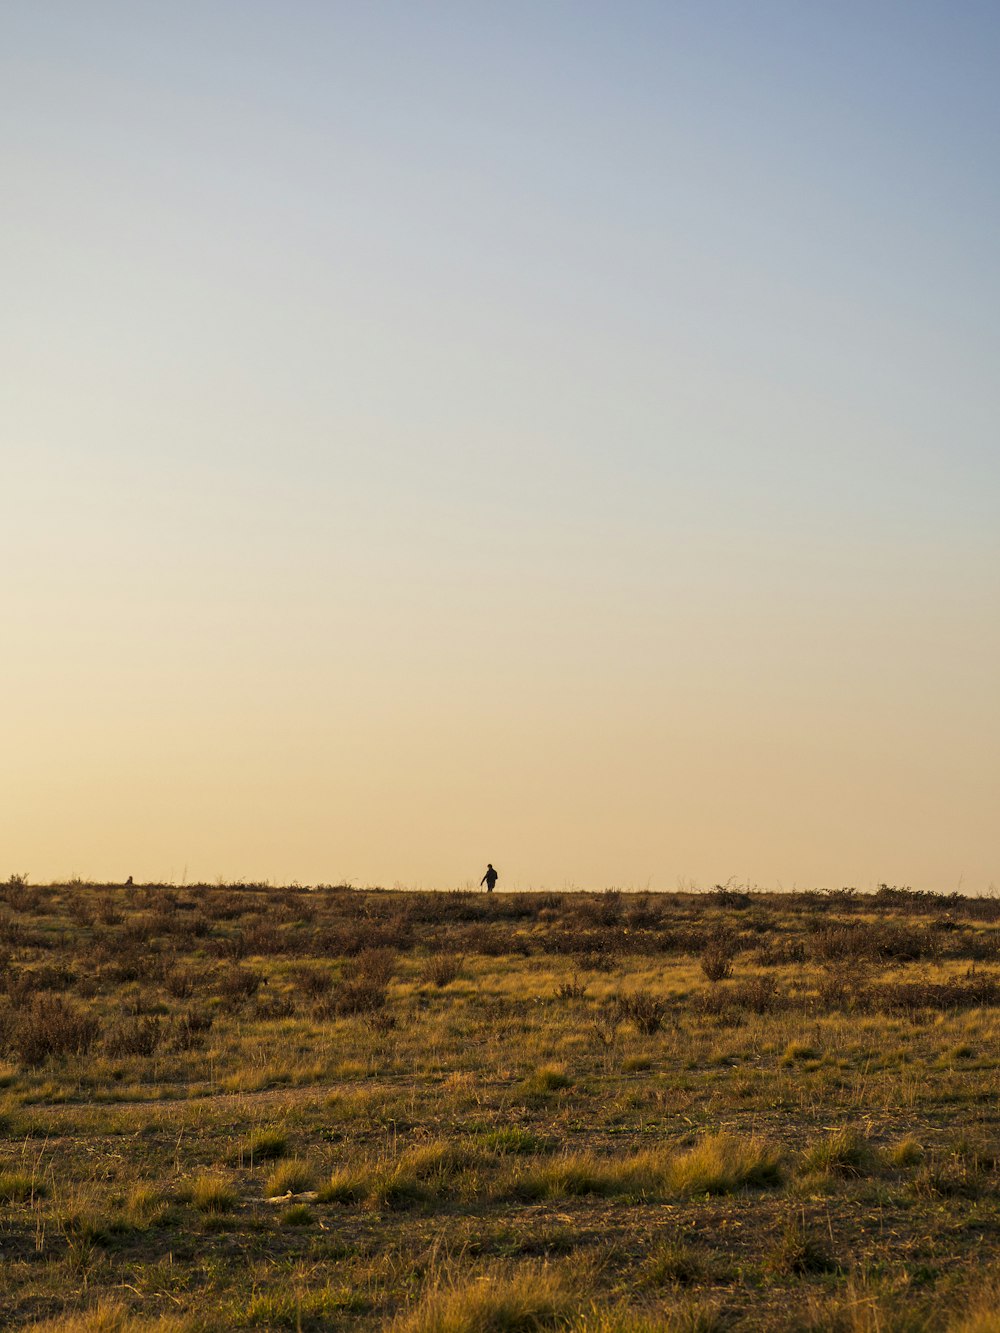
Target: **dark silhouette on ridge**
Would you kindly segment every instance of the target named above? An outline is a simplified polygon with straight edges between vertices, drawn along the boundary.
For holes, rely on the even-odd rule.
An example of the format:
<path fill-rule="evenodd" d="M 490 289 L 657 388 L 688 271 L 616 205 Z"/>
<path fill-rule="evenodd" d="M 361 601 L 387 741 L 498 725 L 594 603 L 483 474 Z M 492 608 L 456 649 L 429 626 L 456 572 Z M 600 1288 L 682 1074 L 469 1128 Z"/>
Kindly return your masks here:
<path fill-rule="evenodd" d="M 481 887 L 484 882 L 486 886 L 487 893 L 492 893 L 498 879 L 498 873 L 494 868 L 490 862 L 481 881 Z"/>

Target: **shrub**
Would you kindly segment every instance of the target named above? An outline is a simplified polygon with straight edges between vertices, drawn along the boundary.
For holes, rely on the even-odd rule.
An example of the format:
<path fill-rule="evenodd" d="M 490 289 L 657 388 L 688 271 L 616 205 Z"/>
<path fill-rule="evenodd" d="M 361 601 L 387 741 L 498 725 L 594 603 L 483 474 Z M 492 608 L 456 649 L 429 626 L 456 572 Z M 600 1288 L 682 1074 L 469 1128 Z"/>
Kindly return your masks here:
<path fill-rule="evenodd" d="M 421 980 L 428 984 L 432 984 L 439 988 L 443 988 L 455 980 L 461 975 L 464 959 L 452 953 L 439 952 L 432 955 L 427 959 L 421 973 Z"/>
<path fill-rule="evenodd" d="M 206 1035 L 213 1025 L 213 1016 L 206 1011 L 195 1008 L 191 1008 L 176 1017 L 173 1027 L 173 1044 L 177 1050 L 188 1051 L 197 1049 L 204 1045 Z"/>
<path fill-rule="evenodd" d="M 646 991 L 637 991 L 630 994 L 619 994 L 613 998 L 613 1013 L 616 1020 L 632 1022 L 644 1035 L 651 1035 L 662 1027 L 666 1009 L 666 1002 Z"/>
<path fill-rule="evenodd" d="M 318 1019 L 335 1015 L 355 1015 L 372 1014 L 384 1008 L 388 1000 L 387 988 L 384 982 L 364 978 L 345 980 L 339 984 L 331 997 L 318 1003 L 314 1011 Z"/>
<path fill-rule="evenodd" d="M 105 1036 L 104 1043 L 107 1053 L 113 1057 L 139 1056 L 148 1058 L 153 1055 L 158 1048 L 162 1037 L 160 1018 L 150 1017 L 123 1018 Z"/>
<path fill-rule="evenodd" d="M 700 960 L 701 969 L 708 980 L 714 983 L 731 977 L 733 969 L 733 953 L 729 943 L 714 942 L 708 945 L 702 954 Z"/>
<path fill-rule="evenodd" d="M 854 922 L 821 928 L 809 937 L 809 947 L 813 957 L 821 961 L 862 960 L 879 963 L 916 961 L 922 958 L 935 956 L 940 950 L 939 939 L 927 928 L 915 928 L 890 922 Z"/>
<path fill-rule="evenodd" d="M 221 973 L 218 982 L 219 994 L 230 1008 L 236 1008 L 255 996 L 261 985 L 265 983 L 265 978 L 262 973 L 235 964 Z"/>
<path fill-rule="evenodd" d="M 341 979 L 331 995 L 318 1001 L 314 1008 L 315 1017 L 322 1019 L 337 1015 L 357 1015 L 372 1014 L 384 1008 L 388 1000 L 387 988 L 396 968 L 396 952 L 387 948 L 365 948 L 345 963 Z"/>
<path fill-rule="evenodd" d="M 293 976 L 296 987 L 309 999 L 318 999 L 328 994 L 333 984 L 333 975 L 329 969 L 302 966 L 296 969 Z"/>
<path fill-rule="evenodd" d="M 386 947 L 365 947 L 346 962 L 343 969 L 343 981 L 349 983 L 362 982 L 366 984 L 387 986 L 395 972 L 397 964 L 397 955 L 394 949 Z"/>
<path fill-rule="evenodd" d="M 751 976 L 725 986 L 717 986 L 698 997 L 698 1006 L 705 1014 L 720 1014 L 737 1015 L 745 1013 L 765 1014 L 778 1012 L 792 1007 L 794 1000 L 787 992 L 779 988 L 772 976 Z"/>
<path fill-rule="evenodd" d="M 20 1012 L 10 1036 L 15 1051 L 24 1064 L 33 1067 L 41 1066 L 51 1056 L 80 1055 L 89 1051 L 99 1035 L 100 1025 L 94 1016 L 58 997 L 38 996 Z"/>
<path fill-rule="evenodd" d="M 164 973 L 163 984 L 169 995 L 178 1000 L 190 999 L 200 987 L 204 986 L 207 977 L 204 972 L 193 967 L 171 967 Z"/>
<path fill-rule="evenodd" d="M 960 1010 L 1000 1004 L 1000 985 L 994 977 L 987 974 L 974 973 L 966 978 L 935 983 L 922 981 L 887 983 L 872 986 L 858 995 L 859 1005 L 876 1012 L 900 1013 L 911 1016 L 923 1009 L 939 1011 Z"/>

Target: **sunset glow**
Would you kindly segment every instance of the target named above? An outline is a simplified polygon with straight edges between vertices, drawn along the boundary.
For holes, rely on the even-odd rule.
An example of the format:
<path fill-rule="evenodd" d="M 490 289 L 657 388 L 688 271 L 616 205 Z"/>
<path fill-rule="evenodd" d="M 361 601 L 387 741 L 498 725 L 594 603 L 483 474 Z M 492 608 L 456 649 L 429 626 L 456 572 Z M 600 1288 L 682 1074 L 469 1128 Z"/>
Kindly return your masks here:
<path fill-rule="evenodd" d="M 983 893 L 1000 880 L 996 817 L 1000 765 L 999 177 L 1000 18 L 987 6 L 754 3 L 467 5 L 68 4 L 8 5 L 0 23 L 3 175 L 0 439 L 4 717 L 0 873 L 123 881 L 251 879 L 438 888 L 474 885 L 492 860 L 502 889 L 708 886 L 731 879 L 768 888 L 906 885 Z"/>

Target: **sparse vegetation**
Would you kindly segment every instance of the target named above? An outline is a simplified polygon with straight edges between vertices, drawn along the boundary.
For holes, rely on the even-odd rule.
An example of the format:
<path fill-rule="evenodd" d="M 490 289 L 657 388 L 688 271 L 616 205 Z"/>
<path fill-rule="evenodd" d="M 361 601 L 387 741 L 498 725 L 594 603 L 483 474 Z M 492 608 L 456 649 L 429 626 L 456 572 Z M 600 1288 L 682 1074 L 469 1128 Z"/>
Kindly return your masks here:
<path fill-rule="evenodd" d="M 996 1266 L 982 1272 L 985 1247 L 1000 1230 L 1000 1159 L 994 1111 L 1000 1029 L 1000 902 L 882 888 L 876 893 L 766 895 L 726 885 L 709 894 L 391 894 L 338 887 L 31 885 L 21 874 L 0 885 L 0 1196 L 5 1277 L 0 1307 L 2 1326 L 199 1333 L 204 1328 L 636 1331 L 746 1329 L 986 1330 L 995 1327 Z"/>

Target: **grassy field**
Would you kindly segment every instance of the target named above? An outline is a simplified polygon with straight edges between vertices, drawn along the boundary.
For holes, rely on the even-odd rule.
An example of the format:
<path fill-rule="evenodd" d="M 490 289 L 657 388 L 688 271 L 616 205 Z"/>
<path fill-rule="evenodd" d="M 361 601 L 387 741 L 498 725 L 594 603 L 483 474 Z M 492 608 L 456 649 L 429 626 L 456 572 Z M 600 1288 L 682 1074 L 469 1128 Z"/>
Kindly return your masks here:
<path fill-rule="evenodd" d="M 882 888 L 876 895 L 836 894 L 425 894 L 255 886 L 32 886 L 16 876 L 0 888 L 0 1325 L 54 1330 L 391 1329 L 398 1333 L 671 1330 L 1000 1330 L 1000 1105 L 1000 902 Z"/>

